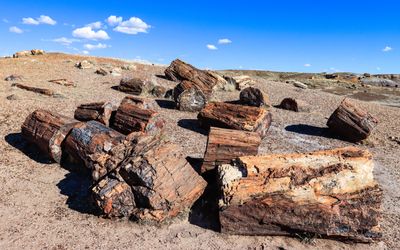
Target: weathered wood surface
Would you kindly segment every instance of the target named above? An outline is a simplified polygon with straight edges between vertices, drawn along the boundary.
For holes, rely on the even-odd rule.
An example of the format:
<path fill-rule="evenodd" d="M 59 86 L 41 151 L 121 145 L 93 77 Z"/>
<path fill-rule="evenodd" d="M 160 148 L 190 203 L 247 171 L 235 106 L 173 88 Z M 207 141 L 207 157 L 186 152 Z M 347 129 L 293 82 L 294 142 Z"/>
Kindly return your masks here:
<path fill-rule="evenodd" d="M 155 100 L 153 99 L 143 97 L 133 96 L 127 96 L 121 101 L 121 105 L 127 103 L 129 103 L 137 106 L 144 109 L 153 109 L 153 110 L 158 106 Z"/>
<path fill-rule="evenodd" d="M 134 132 L 144 132 L 148 134 L 157 134 L 162 132 L 164 127 L 165 121 L 160 115 L 159 113 L 153 110 L 141 108 L 140 106 L 127 102 L 123 102 L 118 108 L 112 123 L 111 126 L 118 131 L 124 134 L 128 134 Z"/>
<path fill-rule="evenodd" d="M 52 112 L 44 110 L 39 109 L 30 114 L 25 120 L 21 127 L 22 134 L 25 139 L 31 143 L 35 144 L 41 152 L 45 153 L 48 157 L 56 161 L 56 162 L 60 162 L 62 153 L 61 146 L 66 136 L 70 131 L 73 127 L 77 125 L 78 121 L 68 117 Z"/>
<path fill-rule="evenodd" d="M 42 88 L 33 87 L 25 85 L 19 83 L 15 83 L 11 85 L 13 86 L 24 90 L 25 90 L 40 94 L 46 95 L 49 96 L 54 96 L 55 94 L 55 92 L 53 90 Z"/>
<path fill-rule="evenodd" d="M 205 106 L 207 102 L 207 98 L 206 97 L 201 90 L 199 90 L 196 88 L 191 88 L 181 92 L 176 101 L 177 108 L 182 111 L 194 112 L 198 112 L 199 111 Z"/>
<path fill-rule="evenodd" d="M 140 95 L 149 93 L 152 89 L 154 87 L 151 81 L 146 80 L 139 78 L 122 78 L 120 82 L 118 89 L 123 92 L 134 95 Z"/>
<path fill-rule="evenodd" d="M 111 102 L 96 102 L 94 103 L 82 104 L 78 106 L 74 113 L 74 118 L 80 121 L 88 121 L 92 120 L 97 121 L 107 126 L 109 126 L 110 121 L 112 114 L 116 109 Z"/>
<path fill-rule="evenodd" d="M 244 105 L 259 107 L 270 107 L 271 105 L 268 95 L 266 93 L 259 89 L 254 87 L 247 87 L 240 92 L 240 103 Z"/>
<path fill-rule="evenodd" d="M 327 124 L 331 131 L 340 136 L 345 140 L 353 142 L 357 142 L 366 139 L 371 133 L 378 123 L 378 120 L 366 111 L 354 105 L 349 99 L 345 98 L 340 105 L 329 118 Z"/>
<path fill-rule="evenodd" d="M 250 235 L 292 235 L 303 232 L 312 233 L 320 236 L 360 242 L 369 242 L 381 237 L 379 225 L 381 214 L 382 191 L 374 179 L 372 155 L 368 151 L 352 147 L 302 154 L 289 154 L 241 157 L 233 164 L 220 166 L 218 170 L 221 188 L 220 213 L 221 231 L 226 233 Z"/>
<path fill-rule="evenodd" d="M 209 132 L 206 150 L 204 155 L 204 159 L 201 171 L 204 172 L 214 169 L 220 165 L 230 163 L 234 159 L 238 157 L 243 156 L 257 155 L 259 146 L 261 142 L 261 138 L 258 133 L 252 132 L 234 130 L 211 127 Z"/>
<path fill-rule="evenodd" d="M 272 116 L 270 112 L 263 108 L 232 104 L 230 103 L 215 102 L 211 103 L 208 103 L 201 111 L 198 116 L 198 119 L 202 127 L 206 128 L 213 127 L 217 127 L 248 131 L 252 132 L 256 132 L 263 138 L 265 137 L 271 124 Z"/>
<path fill-rule="evenodd" d="M 306 102 L 302 100 L 291 98 L 284 98 L 278 106 L 279 108 L 296 112 L 306 112 L 310 111 L 310 105 Z"/>

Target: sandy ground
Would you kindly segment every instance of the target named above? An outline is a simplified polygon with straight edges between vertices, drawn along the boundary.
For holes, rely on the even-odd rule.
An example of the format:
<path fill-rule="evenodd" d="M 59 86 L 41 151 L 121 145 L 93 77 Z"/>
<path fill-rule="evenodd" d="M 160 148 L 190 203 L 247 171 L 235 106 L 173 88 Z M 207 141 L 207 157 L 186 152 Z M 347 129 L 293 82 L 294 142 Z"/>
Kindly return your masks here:
<path fill-rule="evenodd" d="M 136 70 L 122 71 L 123 76 L 100 76 L 94 73 L 95 69 L 78 69 L 73 66 L 83 57 L 59 54 L 15 59 L 0 59 L 0 232 L 0 249 L 204 249 L 394 249 L 399 248 L 400 232 L 400 183 L 400 145 L 388 138 L 400 135 L 400 109 L 367 102 L 355 101 L 361 106 L 366 108 L 379 119 L 380 123 L 366 145 L 359 145 L 372 151 L 376 162 L 375 175 L 384 190 L 382 227 L 384 236 L 381 242 L 370 244 L 349 244 L 331 240 L 321 239 L 301 240 L 297 238 L 281 237 L 255 237 L 224 235 L 210 229 L 208 223 L 199 223 L 199 219 L 207 215 L 199 215 L 195 218 L 182 217 L 164 225 L 158 226 L 142 225 L 127 221 L 115 221 L 102 218 L 94 214 L 92 209 L 86 205 L 84 201 L 88 194 L 88 180 L 61 168 L 58 164 L 50 163 L 23 141 L 20 135 L 20 126 L 28 114 L 38 108 L 44 108 L 71 116 L 77 105 L 92 101 L 111 100 L 117 104 L 126 95 L 111 88 L 119 83 L 120 77 L 127 76 L 146 76 L 154 77 L 160 85 L 174 86 L 174 83 L 154 76 L 163 73 L 163 67 L 136 65 Z M 317 90 L 301 90 L 289 84 L 267 81 L 257 77 L 257 86 L 269 93 L 272 103 L 277 104 L 285 97 L 296 97 L 307 101 L 312 104 L 312 111 L 308 113 L 298 113 L 272 108 L 273 124 L 260 149 L 260 153 L 302 152 L 350 145 L 350 143 L 330 138 L 325 127 L 327 119 L 340 102 L 342 97 Z M 169 139 L 183 146 L 188 156 L 203 157 L 206 140 L 205 132 L 198 128 L 195 119 L 197 114 L 182 112 L 172 109 L 170 101 L 159 101 L 159 111 L 167 121 L 167 131 Z M 63 98 L 48 97 L 11 87 L 11 83 L 3 80 L 7 75 L 18 74 L 24 77 L 20 82 L 32 86 L 51 88 L 61 94 Z M 111 66 L 120 66 L 127 63 L 110 59 L 90 58 L 96 65 Z M 77 88 L 65 87 L 46 81 L 58 78 L 67 78 L 77 83 Z M 225 100 L 236 100 L 240 92 L 221 92 L 216 95 L 216 99 Z M 11 95 L 17 100 L 8 100 L 6 97 Z"/>

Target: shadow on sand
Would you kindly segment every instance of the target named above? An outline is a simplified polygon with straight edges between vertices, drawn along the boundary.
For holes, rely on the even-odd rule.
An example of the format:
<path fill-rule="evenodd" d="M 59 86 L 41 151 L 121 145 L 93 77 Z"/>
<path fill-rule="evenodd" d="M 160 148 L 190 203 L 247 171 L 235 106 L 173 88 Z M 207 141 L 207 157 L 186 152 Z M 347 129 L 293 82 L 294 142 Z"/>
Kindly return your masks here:
<path fill-rule="evenodd" d="M 330 131 L 329 128 L 325 127 L 319 127 L 310 125 L 302 124 L 297 124 L 295 125 L 290 125 L 285 127 L 286 132 L 287 131 L 305 135 L 323 137 L 331 139 L 336 139 L 341 140 L 341 139 Z"/>

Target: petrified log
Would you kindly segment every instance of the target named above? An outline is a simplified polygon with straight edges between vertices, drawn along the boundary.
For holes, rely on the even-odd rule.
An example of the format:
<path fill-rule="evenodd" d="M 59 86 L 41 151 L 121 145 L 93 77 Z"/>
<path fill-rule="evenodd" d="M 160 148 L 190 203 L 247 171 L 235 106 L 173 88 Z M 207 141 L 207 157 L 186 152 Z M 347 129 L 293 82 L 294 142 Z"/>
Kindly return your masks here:
<path fill-rule="evenodd" d="M 304 101 L 296 99 L 290 98 L 284 98 L 278 107 L 279 108 L 296 112 L 306 112 L 310 111 L 310 108 L 308 103 Z"/>
<path fill-rule="evenodd" d="M 60 162 L 62 153 L 61 147 L 64 140 L 66 136 L 74 126 L 78 125 L 78 121 L 68 117 L 59 114 L 44 110 L 38 110 L 35 111 L 28 116 L 25 121 L 21 127 L 23 137 L 28 141 L 34 144 L 38 147 L 40 151 L 44 153 L 50 158 L 56 161 L 56 162 Z"/>
<path fill-rule="evenodd" d="M 327 125 L 330 129 L 332 131 L 346 140 L 353 142 L 357 142 L 366 139 L 370 134 L 376 125 L 378 124 L 378 120 L 366 111 L 354 105 L 349 99 L 345 98 L 341 103 L 339 107 L 333 113 L 328 120 Z"/>
<path fill-rule="evenodd" d="M 55 79 L 53 80 L 49 80 L 49 82 L 64 86 L 71 87 L 76 87 L 76 84 L 72 81 L 65 79 Z"/>
<path fill-rule="evenodd" d="M 220 166 L 218 170 L 221 187 L 220 212 L 221 231 L 227 233 L 249 235 L 291 235 L 302 232 L 313 233 L 321 236 L 361 242 L 368 242 L 381 237 L 379 225 L 382 196 L 382 191 L 373 178 L 373 166 L 372 156 L 368 151 L 352 147 L 302 154 L 289 154 L 241 157 L 233 164 Z"/>
<path fill-rule="evenodd" d="M 33 92 L 49 96 L 54 96 L 55 93 L 52 90 L 43 88 L 32 87 L 25 85 L 17 83 L 15 83 L 11 85 L 17 87 L 19 87 L 18 88 Z"/>
<path fill-rule="evenodd" d="M 156 101 L 153 99 L 141 97 L 133 96 L 127 96 L 121 101 L 121 105 L 125 103 L 129 103 L 137 106 L 144 109 L 155 109 L 157 106 Z"/>
<path fill-rule="evenodd" d="M 151 91 L 154 85 L 150 82 L 152 81 L 145 80 L 138 78 L 125 78 L 120 81 L 120 84 L 118 88 L 118 89 L 123 92 L 134 95 L 138 95 L 145 94 Z"/>
<path fill-rule="evenodd" d="M 182 111 L 197 112 L 199 111 L 204 107 L 207 102 L 207 98 L 206 97 L 201 90 L 199 90 L 196 88 L 191 88 L 182 92 L 177 99 L 176 104 L 178 109 Z"/>
<path fill-rule="evenodd" d="M 204 159 L 202 167 L 201 172 L 205 172 L 211 170 L 220 165 L 230 163 L 234 159 L 238 157 L 243 156 L 257 155 L 259 146 L 261 142 L 261 139 L 258 133 L 253 132 L 241 131 L 211 127 L 208 137 L 207 146 L 204 156 Z"/>
<path fill-rule="evenodd" d="M 113 112 L 116 108 L 109 102 L 95 102 L 97 103 L 92 103 L 84 104 L 80 105 L 75 111 L 74 116 L 74 118 L 80 121 L 88 121 L 92 120 L 97 121 L 108 126 Z"/>
<path fill-rule="evenodd" d="M 128 134 L 134 132 L 144 132 L 148 134 L 158 134 L 162 132 L 165 122 L 165 121 L 156 111 L 149 109 L 144 109 L 139 106 L 125 101 L 118 108 L 112 123 L 111 126 L 118 131 L 124 134 Z"/>
<path fill-rule="evenodd" d="M 250 87 L 243 89 L 240 93 L 240 100 L 241 104 L 250 106 L 261 107 L 270 107 L 271 105 L 268 95 L 266 93 L 259 89 L 254 87 Z"/>
<path fill-rule="evenodd" d="M 198 115 L 198 119 L 202 127 L 206 128 L 213 127 L 229 128 L 231 129 L 248 131 L 252 132 L 256 132 L 263 138 L 265 137 L 268 130 L 270 126 L 272 119 L 271 113 L 265 109 L 257 107 L 253 107 L 249 106 L 232 104 L 231 103 L 213 102 L 215 103 L 210 103 L 205 106 Z"/>

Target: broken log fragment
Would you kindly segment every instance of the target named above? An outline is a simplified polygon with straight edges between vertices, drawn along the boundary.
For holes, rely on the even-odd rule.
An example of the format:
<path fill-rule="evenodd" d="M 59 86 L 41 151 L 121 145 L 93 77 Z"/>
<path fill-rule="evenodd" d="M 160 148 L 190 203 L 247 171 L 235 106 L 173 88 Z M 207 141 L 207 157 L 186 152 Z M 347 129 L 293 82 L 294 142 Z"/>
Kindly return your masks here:
<path fill-rule="evenodd" d="M 205 151 L 203 164 L 201 170 L 202 173 L 214 169 L 220 165 L 230 163 L 234 159 L 238 157 L 243 156 L 257 155 L 259 146 L 261 142 L 261 139 L 258 133 L 252 132 L 234 130 L 211 127 L 209 132 L 206 151 Z"/>
<path fill-rule="evenodd" d="M 41 94 L 48 96 L 54 96 L 55 94 L 53 90 L 42 88 L 32 87 L 25 85 L 17 83 L 13 83 L 12 86 L 25 90 Z"/>
<path fill-rule="evenodd" d="M 152 89 L 154 87 L 151 81 L 145 80 L 138 78 L 123 78 L 125 79 L 121 79 L 119 87 L 118 86 L 119 91 L 134 95 L 140 95 L 149 93 Z"/>
<path fill-rule="evenodd" d="M 201 90 L 199 90 L 196 88 L 191 88 L 182 92 L 179 96 L 176 102 L 177 108 L 182 111 L 194 112 L 198 112 L 199 111 L 204 107 L 207 102 L 207 98 L 206 97 Z"/>
<path fill-rule="evenodd" d="M 76 84 L 72 81 L 65 79 L 56 79 L 52 80 L 47 81 L 53 83 L 60 85 L 70 87 L 68 86 L 75 87 L 76 87 Z"/>
<path fill-rule="evenodd" d="M 50 158 L 56 161 L 56 162 L 60 162 L 62 153 L 61 147 L 63 142 L 65 138 L 72 128 L 78 124 L 78 121 L 68 117 L 52 112 L 40 109 L 33 112 L 27 117 L 25 121 L 21 127 L 22 135 L 27 141 L 34 144 L 38 147 L 40 151 L 44 153 Z"/>
<path fill-rule="evenodd" d="M 327 125 L 331 131 L 340 136 L 345 140 L 352 142 L 358 142 L 367 138 L 371 133 L 374 128 L 378 123 L 378 120 L 366 111 L 354 105 L 349 99 L 345 98 L 341 103 L 339 107 L 335 110 L 328 120 Z"/>
<path fill-rule="evenodd" d="M 310 107 L 308 103 L 304 101 L 292 98 L 284 98 L 280 104 L 280 105 L 276 106 L 279 108 L 296 112 L 306 112 L 310 111 Z"/>
<path fill-rule="evenodd" d="M 352 147 L 302 154 L 276 154 L 261 156 L 239 157 L 234 164 L 219 166 L 218 171 L 221 189 L 220 210 L 221 231 L 226 233 L 248 235 L 292 235 L 303 232 L 311 233 L 326 237 L 359 242 L 370 242 L 381 237 L 379 225 L 381 214 L 382 191 L 374 179 L 372 155 L 368 151 Z"/>
<path fill-rule="evenodd" d="M 161 117 L 159 113 L 153 110 L 141 108 L 140 106 L 125 101 L 119 106 L 117 110 L 111 126 L 118 131 L 124 134 L 129 134 L 133 132 L 142 132 L 153 135 L 156 134 L 160 134 L 163 130 L 165 120 Z"/>
<path fill-rule="evenodd" d="M 202 127 L 206 129 L 213 127 L 227 128 L 231 129 L 255 132 L 259 134 L 263 139 L 268 131 L 272 121 L 272 117 L 270 112 L 263 108 L 232 104 L 230 103 L 214 102 L 206 105 L 201 111 L 198 116 L 198 119 Z"/>
<path fill-rule="evenodd" d="M 109 126 L 110 120 L 113 112 L 116 108 L 109 102 L 95 102 L 97 103 L 93 103 L 83 104 L 77 107 L 74 114 L 74 118 L 80 121 L 88 121 L 92 120 L 97 121 L 107 126 Z"/>
<path fill-rule="evenodd" d="M 266 93 L 259 89 L 254 87 L 247 87 L 240 92 L 240 103 L 244 105 L 259 107 L 270 107 L 271 105 L 268 95 Z"/>
<path fill-rule="evenodd" d="M 121 105 L 125 103 L 129 103 L 137 106 L 144 109 L 155 109 L 157 106 L 157 104 L 155 100 L 153 99 L 143 97 L 131 96 L 127 96 L 121 101 Z"/>

